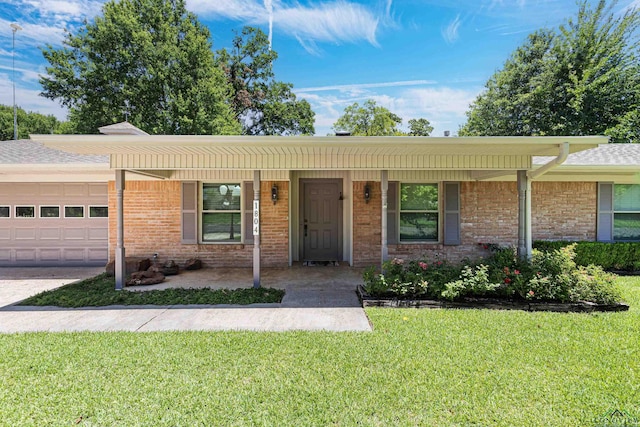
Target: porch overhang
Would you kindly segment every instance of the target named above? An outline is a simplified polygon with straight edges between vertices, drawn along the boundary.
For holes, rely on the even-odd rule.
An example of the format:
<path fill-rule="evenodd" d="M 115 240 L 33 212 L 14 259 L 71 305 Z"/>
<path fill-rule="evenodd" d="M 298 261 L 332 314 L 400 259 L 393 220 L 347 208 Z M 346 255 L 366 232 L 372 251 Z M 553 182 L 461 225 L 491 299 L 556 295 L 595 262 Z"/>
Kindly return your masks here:
<path fill-rule="evenodd" d="M 408 170 L 422 169 L 443 170 L 472 170 L 483 171 L 532 169 L 532 156 L 556 156 L 560 147 L 567 142 L 571 153 L 593 148 L 608 141 L 607 137 L 598 136 L 576 137 L 378 137 L 241 136 L 97 135 L 31 135 L 32 139 L 42 142 L 45 146 L 78 154 L 109 154 L 111 169 L 150 171 L 209 169 L 238 170 L 311 170 L 315 169 L 334 170 L 378 170 L 385 169 Z M 169 178 L 171 174 L 159 173 L 162 178 Z"/>

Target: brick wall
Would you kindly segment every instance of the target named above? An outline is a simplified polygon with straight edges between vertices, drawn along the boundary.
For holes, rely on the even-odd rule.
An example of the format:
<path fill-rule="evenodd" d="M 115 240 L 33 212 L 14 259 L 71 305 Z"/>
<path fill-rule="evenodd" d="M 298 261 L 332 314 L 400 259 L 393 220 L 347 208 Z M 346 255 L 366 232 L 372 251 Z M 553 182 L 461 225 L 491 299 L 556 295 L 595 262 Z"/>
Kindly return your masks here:
<path fill-rule="evenodd" d="M 127 181 L 124 193 L 125 250 L 127 256 L 151 257 L 154 253 L 158 253 L 161 260 L 172 259 L 180 264 L 192 257 L 200 258 L 206 266 L 251 267 L 253 257 L 253 244 L 210 244 L 182 245 L 181 240 L 181 181 Z M 279 201 L 274 205 L 270 200 L 271 189 L 273 182 L 263 181 L 261 185 L 261 261 L 263 266 L 288 266 L 288 208 L 289 189 L 288 182 L 277 182 Z M 109 184 L 109 256 L 112 260 L 115 254 L 117 217 L 115 184 L 112 180 Z M 243 196 L 252 198 L 252 194 Z"/>
<path fill-rule="evenodd" d="M 446 259 L 454 262 L 467 258 L 476 258 L 490 254 L 478 243 L 493 243 L 505 246 L 517 246 L 518 234 L 518 203 L 517 184 L 513 182 L 461 182 L 461 246 L 447 246 L 440 244 L 407 244 L 389 245 L 389 257 L 412 258 Z M 533 182 L 532 187 L 532 236 L 534 240 L 595 240 L 596 232 L 596 212 L 597 194 L 596 183 L 546 182 Z M 367 223 L 364 218 L 358 218 L 358 211 L 354 210 L 354 263 L 370 265 L 379 263 L 380 234 L 375 232 L 372 226 L 368 228 L 358 223 Z M 380 209 L 379 187 L 372 186 L 376 195 L 367 207 L 373 210 L 368 215 L 375 215 Z M 356 243 L 362 241 L 364 256 L 358 253 Z M 354 183 L 355 195 L 360 194 L 364 184 L 357 188 Z M 354 205 L 359 202 L 356 196 Z"/>
<path fill-rule="evenodd" d="M 355 266 L 365 266 L 379 264 L 381 257 L 381 189 L 380 182 L 370 182 L 371 198 L 367 204 L 364 199 L 364 188 L 367 183 L 363 181 L 353 181 L 353 259 L 352 264 Z"/>
<path fill-rule="evenodd" d="M 596 241 L 597 204 L 597 182 L 534 182 L 532 186 L 532 233 L 534 240 L 577 240 Z"/>

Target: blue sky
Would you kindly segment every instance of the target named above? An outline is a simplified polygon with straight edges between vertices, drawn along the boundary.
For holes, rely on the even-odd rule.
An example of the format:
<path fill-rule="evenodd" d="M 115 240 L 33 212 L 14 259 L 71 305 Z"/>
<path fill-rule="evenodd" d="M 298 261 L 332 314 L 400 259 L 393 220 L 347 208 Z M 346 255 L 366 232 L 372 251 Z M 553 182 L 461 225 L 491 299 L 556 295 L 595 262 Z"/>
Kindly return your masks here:
<path fill-rule="evenodd" d="M 292 83 L 297 96 L 308 100 L 316 114 L 316 135 L 326 135 L 346 106 L 372 98 L 404 119 L 404 126 L 410 118 L 427 118 L 435 128 L 433 135 L 438 136 L 448 129 L 454 134 L 464 122 L 469 103 L 481 92 L 487 79 L 501 67 L 512 51 L 524 41 L 529 33 L 541 27 L 556 27 L 575 14 L 577 7 L 573 0 L 368 0 L 187 0 L 187 5 L 211 31 L 214 50 L 229 46 L 234 30 L 246 25 L 257 26 L 271 34 L 273 48 L 280 55 L 275 64 L 276 79 Z M 0 0 L 0 104 L 12 105 L 12 22 L 24 28 L 15 37 L 16 102 L 20 107 L 65 119 L 66 111 L 56 102 L 40 97 L 39 75 L 45 72 L 46 64 L 39 48 L 48 43 L 59 46 L 64 36 L 64 28 L 74 32 L 85 19 L 90 20 L 101 12 L 102 0 Z M 621 0 L 616 7 L 617 11 L 640 6 L 640 0 Z"/>

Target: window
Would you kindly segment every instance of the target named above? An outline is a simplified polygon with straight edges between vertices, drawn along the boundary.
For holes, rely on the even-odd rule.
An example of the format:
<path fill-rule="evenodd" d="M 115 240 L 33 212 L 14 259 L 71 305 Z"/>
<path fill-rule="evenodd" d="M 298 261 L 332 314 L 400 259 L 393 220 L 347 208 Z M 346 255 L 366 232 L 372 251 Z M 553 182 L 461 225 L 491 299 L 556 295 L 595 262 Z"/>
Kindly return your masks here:
<path fill-rule="evenodd" d="M 242 242 L 242 236 L 241 187 L 239 183 L 227 184 L 222 184 L 202 183 L 202 207 L 201 236 L 202 242 Z"/>
<path fill-rule="evenodd" d="M 400 193 L 399 233 L 401 242 L 415 242 L 438 241 L 439 217 L 438 184 L 400 184 Z"/>
<path fill-rule="evenodd" d="M 15 209 L 15 218 L 34 218 L 35 216 L 35 207 L 33 206 L 16 206 Z"/>
<path fill-rule="evenodd" d="M 106 206 L 90 206 L 89 209 L 89 217 L 92 218 L 108 218 L 108 207 Z"/>
<path fill-rule="evenodd" d="M 84 218 L 84 206 L 65 206 L 64 211 L 65 218 Z"/>
<path fill-rule="evenodd" d="M 40 218 L 59 218 L 60 216 L 60 207 L 58 206 L 40 206 Z"/>
<path fill-rule="evenodd" d="M 613 235 L 615 241 L 636 241 L 640 240 L 640 185 L 626 184 L 614 184 L 614 220 Z"/>
<path fill-rule="evenodd" d="M 10 207 L 8 206 L 0 206 L 0 218 L 9 218 L 10 216 Z"/>

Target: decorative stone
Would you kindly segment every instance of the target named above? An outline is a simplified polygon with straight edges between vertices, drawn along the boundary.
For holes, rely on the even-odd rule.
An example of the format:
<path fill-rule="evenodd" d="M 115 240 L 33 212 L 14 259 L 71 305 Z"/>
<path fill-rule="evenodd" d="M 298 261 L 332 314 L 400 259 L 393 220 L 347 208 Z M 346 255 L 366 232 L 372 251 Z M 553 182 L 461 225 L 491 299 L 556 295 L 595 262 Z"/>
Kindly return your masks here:
<path fill-rule="evenodd" d="M 161 283 L 165 280 L 165 277 L 162 273 L 153 271 L 151 269 L 146 271 L 140 271 L 132 273 L 130 278 L 126 284 L 127 286 L 150 285 Z"/>
<path fill-rule="evenodd" d="M 199 259 L 193 258 L 186 261 L 184 269 L 187 270 L 198 270 L 202 268 L 202 261 Z"/>
<path fill-rule="evenodd" d="M 149 258 L 133 257 L 125 257 L 125 274 L 126 276 L 130 275 L 135 272 L 141 271 L 145 271 L 151 266 L 151 262 Z M 111 260 L 105 267 L 105 271 L 108 276 L 115 276 L 115 260 Z"/>
<path fill-rule="evenodd" d="M 161 271 L 165 276 L 170 275 L 177 275 L 179 272 L 179 268 L 177 264 L 172 260 L 167 261 L 163 264 Z"/>

